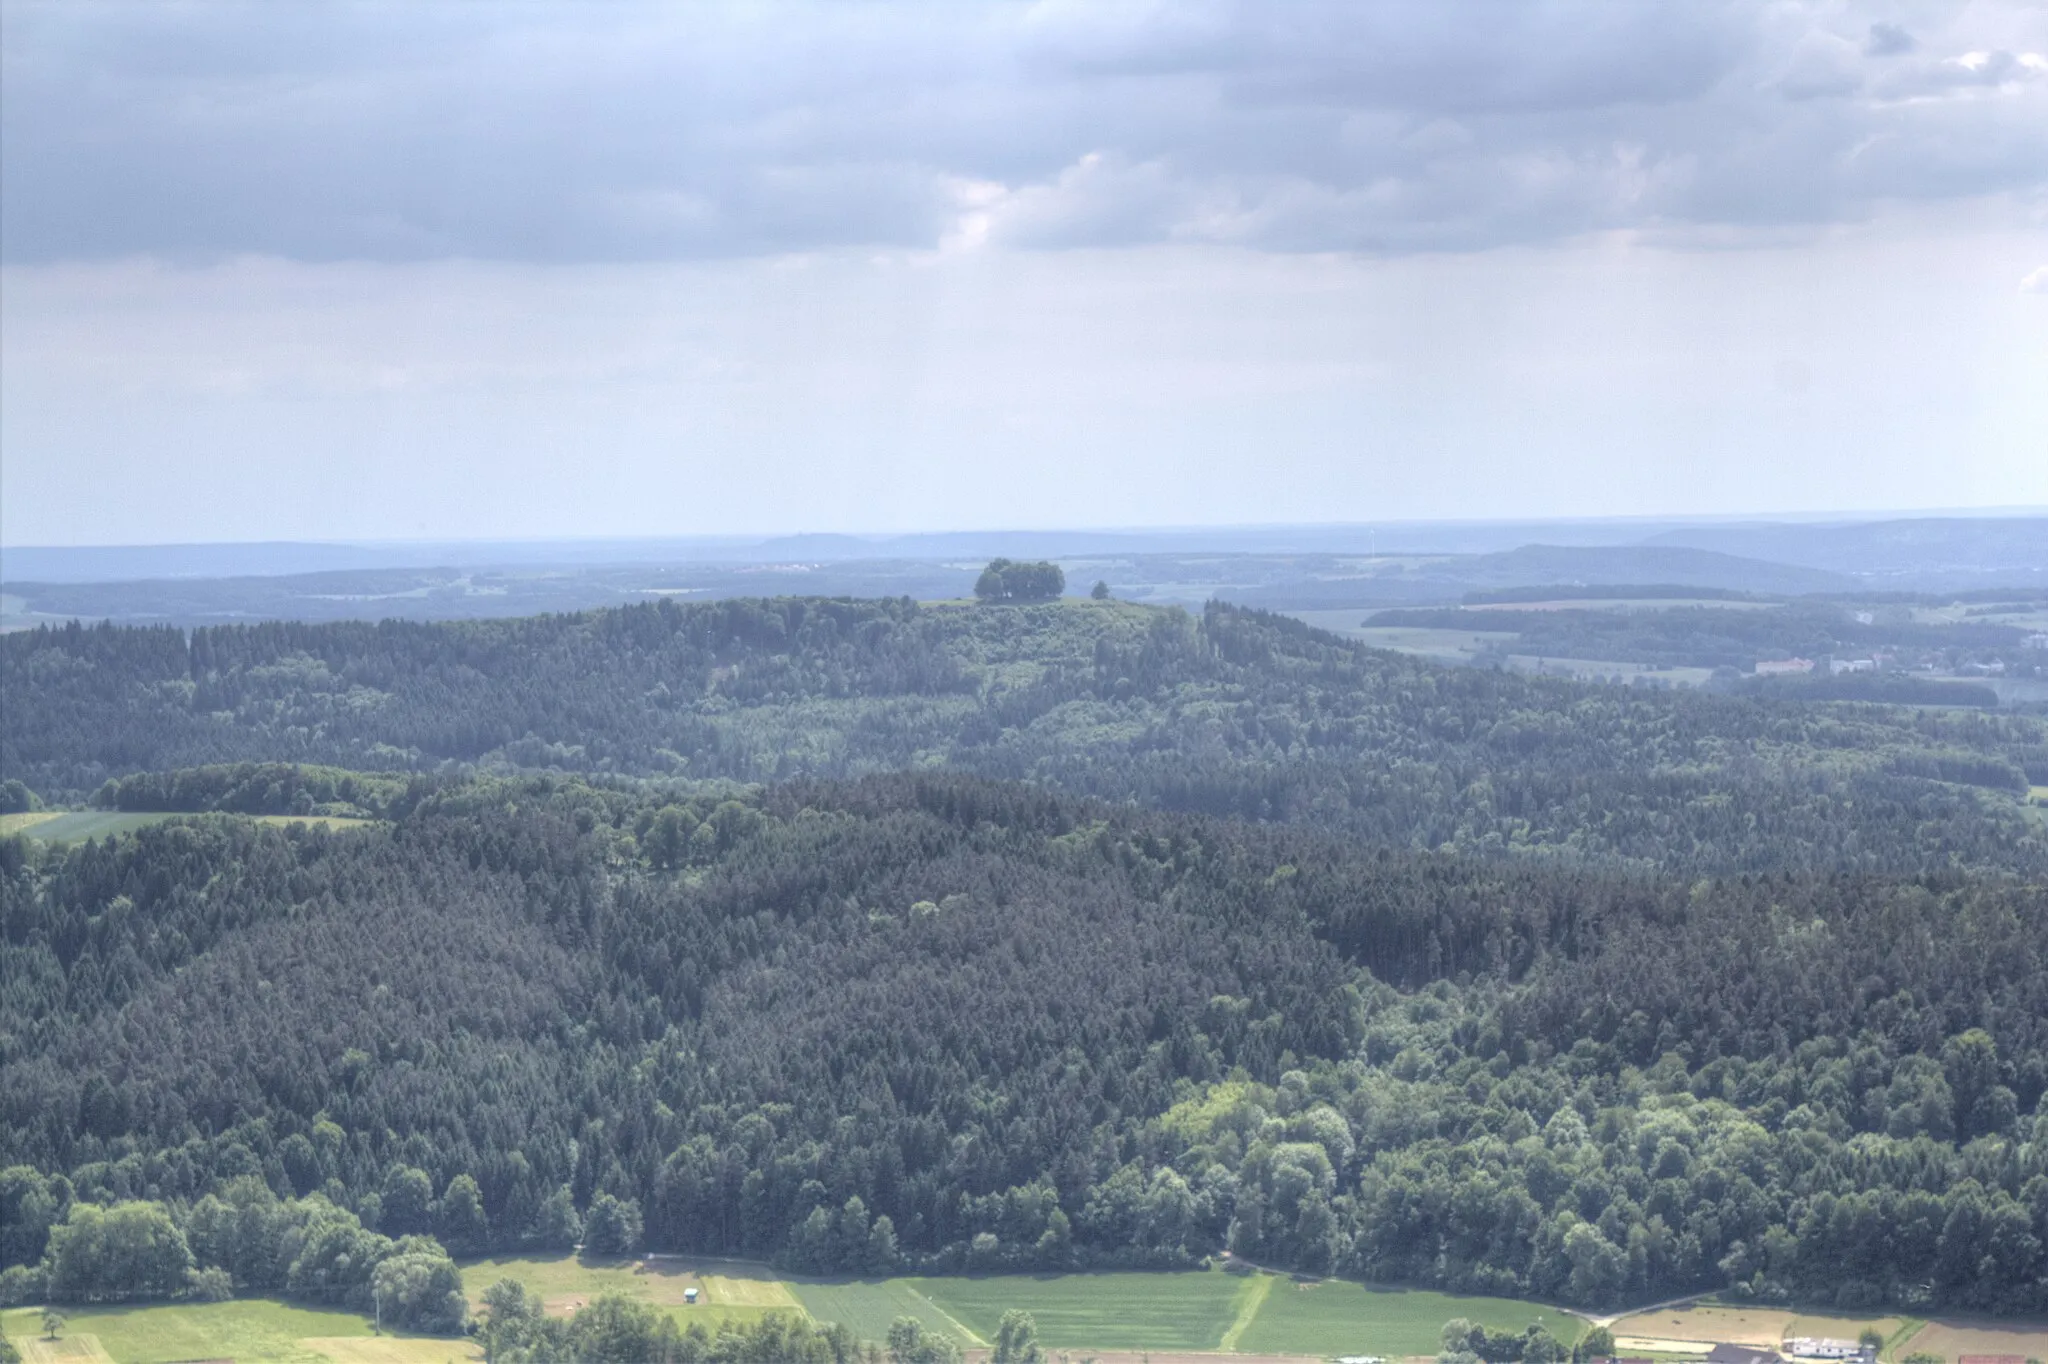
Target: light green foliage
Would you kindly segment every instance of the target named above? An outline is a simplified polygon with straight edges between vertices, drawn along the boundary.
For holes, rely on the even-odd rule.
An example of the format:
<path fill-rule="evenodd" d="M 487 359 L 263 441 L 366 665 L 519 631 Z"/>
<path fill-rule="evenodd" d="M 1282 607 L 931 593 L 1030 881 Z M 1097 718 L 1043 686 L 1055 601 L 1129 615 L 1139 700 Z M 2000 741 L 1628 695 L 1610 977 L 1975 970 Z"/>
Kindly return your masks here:
<path fill-rule="evenodd" d="M 890 1364 L 956 1364 L 961 1357 L 960 1346 L 950 1336 L 928 1331 L 919 1319 L 911 1317 L 902 1317 L 894 1321 L 889 1328 L 886 1339 Z"/>
<path fill-rule="evenodd" d="M 227 1270 L 216 1265 L 187 1270 L 187 1296 L 193 1300 L 203 1302 L 220 1302 L 230 1300 L 234 1295 L 233 1278 Z"/>
<path fill-rule="evenodd" d="M 645 1302 L 624 1294 L 607 1292 L 595 1298 L 572 1316 L 568 1337 L 572 1357 L 584 1364 L 637 1364 L 662 1357 L 664 1337 L 673 1339 L 677 1332 L 674 1323 Z"/>
<path fill-rule="evenodd" d="M 410 1237 L 398 1243 L 393 1252 L 377 1264 L 372 1275 L 372 1298 L 381 1318 L 398 1326 L 438 1333 L 460 1332 L 469 1315 L 460 1272 L 438 1243 L 423 1237 Z"/>
<path fill-rule="evenodd" d="M 95 1301 L 129 1298 L 169 1297 L 183 1291 L 194 1261 L 184 1235 L 161 1204 L 133 1201 L 102 1208 L 91 1204 L 74 1204 L 64 1222 L 50 1229 L 48 1294 L 58 1301 Z"/>
<path fill-rule="evenodd" d="M 499 1364 L 514 1352 L 529 1346 L 539 1331 L 544 1317 L 542 1301 L 517 1279 L 507 1277 L 495 1281 L 482 1295 L 481 1336 L 487 1364 Z"/>
<path fill-rule="evenodd" d="M 641 1211 L 636 1199 L 619 1199 L 608 1193 L 600 1193 L 593 1199 L 584 1221 L 584 1241 L 587 1250 L 594 1255 L 611 1256 L 630 1254 L 639 1248 L 643 1231 Z"/>
<path fill-rule="evenodd" d="M 1043 1349 L 1038 1341 L 1035 1322 L 1030 1314 L 1015 1308 L 1005 1312 L 999 1324 L 990 1364 L 1043 1364 L 1045 1357 Z"/>

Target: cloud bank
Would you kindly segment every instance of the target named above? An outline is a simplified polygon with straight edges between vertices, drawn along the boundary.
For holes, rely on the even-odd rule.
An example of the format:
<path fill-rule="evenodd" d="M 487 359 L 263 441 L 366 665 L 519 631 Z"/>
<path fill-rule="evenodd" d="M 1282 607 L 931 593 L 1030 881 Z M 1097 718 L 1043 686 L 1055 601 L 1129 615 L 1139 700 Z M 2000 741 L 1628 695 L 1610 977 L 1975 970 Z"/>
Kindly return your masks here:
<path fill-rule="evenodd" d="M 550 264 L 681 260 L 853 249 L 1037 250 L 1195 243 L 1277 252 L 1464 251 L 1623 232 L 1662 242 L 1718 244 L 1861 221 L 1888 207 L 1996 200 L 2039 222 L 2048 163 L 2048 11 L 2025 3 L 1491 3 L 900 3 L 855 5 L 495 6 L 9 3 L 0 25 L 0 256 L 15 263 L 152 255 L 199 261 L 255 254 L 310 261 L 470 258 Z"/>

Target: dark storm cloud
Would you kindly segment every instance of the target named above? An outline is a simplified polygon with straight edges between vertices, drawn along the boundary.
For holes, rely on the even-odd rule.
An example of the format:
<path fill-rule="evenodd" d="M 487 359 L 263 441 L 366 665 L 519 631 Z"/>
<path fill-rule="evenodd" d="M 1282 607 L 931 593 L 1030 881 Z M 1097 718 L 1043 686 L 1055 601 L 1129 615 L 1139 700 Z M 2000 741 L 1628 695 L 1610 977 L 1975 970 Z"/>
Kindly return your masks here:
<path fill-rule="evenodd" d="M 865 246 L 912 248 L 985 241 L 1027 248 L 1206 240 L 1279 250 L 1461 250 L 1625 227 L 1675 232 L 1826 223 L 1865 216 L 1881 202 L 2040 192 L 2048 180 L 2048 26 L 2039 9 L 1976 7 L 1947 27 L 1775 5 L 1658 2 L 1320 4 L 1053 5 L 863 4 L 808 7 L 8 5 L 0 61 L 0 248 L 14 262 L 148 253 L 195 259 L 254 252 L 302 259 L 479 257 L 550 262 L 666 259 Z"/>

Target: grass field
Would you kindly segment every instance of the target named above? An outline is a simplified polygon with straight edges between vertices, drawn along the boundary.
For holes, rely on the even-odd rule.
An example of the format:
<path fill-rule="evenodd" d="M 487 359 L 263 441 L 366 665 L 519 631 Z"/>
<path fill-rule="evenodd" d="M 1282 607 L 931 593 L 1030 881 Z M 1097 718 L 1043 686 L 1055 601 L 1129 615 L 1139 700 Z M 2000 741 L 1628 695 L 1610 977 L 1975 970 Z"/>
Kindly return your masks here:
<path fill-rule="evenodd" d="M 1054 1350 L 1189 1352 L 1231 1351 L 1270 1355 L 1378 1354 L 1391 1356 L 1436 1353 L 1444 1321 L 1461 1315 L 1499 1330 L 1518 1330 L 1539 1320 L 1567 1344 L 1577 1340 L 1584 1323 L 1555 1309 L 1513 1300 L 1460 1297 L 1418 1290 L 1375 1289 L 1336 1280 L 1302 1283 L 1277 1275 L 1236 1276 L 1213 1270 L 1176 1273 L 1116 1273 L 797 1282 L 793 1286 L 806 1311 L 821 1321 L 843 1321 L 865 1339 L 880 1339 L 896 1316 L 910 1316 L 973 1347 L 992 1339 L 1003 1312 L 1015 1307 L 1032 1313 L 1043 1341 Z"/>
<path fill-rule="evenodd" d="M 928 1331 L 947 1335 L 968 1346 L 985 1343 L 976 1332 L 962 1323 L 922 1293 L 913 1280 L 900 1278 L 883 1280 L 796 1281 L 790 1285 L 805 1311 L 819 1322 L 842 1322 L 864 1340 L 883 1340 L 891 1323 L 902 1316 L 917 1319 Z"/>
<path fill-rule="evenodd" d="M 916 1279 L 910 1285 L 981 1340 L 993 1340 L 1003 1312 L 1014 1307 L 1032 1313 L 1041 1339 L 1051 1348 L 1214 1350 L 1236 1317 L 1238 1296 L 1248 1291 L 1249 1281 L 1214 1270 L 1173 1273 L 1113 1273 Z"/>
<path fill-rule="evenodd" d="M 539 1257 L 505 1257 L 467 1262 L 461 1267 L 473 1310 L 480 1305 L 483 1292 L 501 1278 L 514 1278 L 542 1299 L 546 1311 L 566 1316 L 602 1291 L 624 1292 L 672 1312 L 681 1321 L 702 1320 L 708 1327 L 733 1318 L 756 1318 L 774 1310 L 801 1311 L 806 1307 L 774 1273 L 762 1266 L 741 1262 L 661 1256 L 644 1259 L 585 1259 L 570 1255 Z M 686 1303 L 686 1289 L 699 1289 L 699 1303 Z"/>
<path fill-rule="evenodd" d="M 603 1290 L 629 1292 L 685 1322 L 752 1319 L 778 1308 L 848 1325 L 863 1339 L 880 1341 L 896 1318 L 909 1316 L 971 1348 L 986 1346 L 1010 1307 L 1032 1312 L 1042 1340 L 1054 1351 L 1181 1357 L 1378 1355 L 1392 1357 L 1435 1355 L 1444 1321 L 1460 1316 L 1504 1332 L 1540 1323 L 1568 1345 L 1584 1331 L 1583 1322 L 1557 1309 L 1530 1302 L 1220 1271 L 784 1281 L 763 1265 L 683 1257 L 591 1261 L 557 1255 L 479 1260 L 462 1266 L 473 1305 L 498 1278 L 513 1277 L 539 1295 L 551 1313 L 566 1314 Z M 480 1359 L 474 1343 L 458 1339 L 376 1336 L 365 1318 L 265 1299 L 244 1299 L 226 1303 L 80 1308 L 68 1311 L 62 1340 L 41 1341 L 39 1308 L 0 1312 L 0 1328 L 32 1364 L 173 1364 L 177 1361 L 234 1359 L 239 1364 L 439 1364 Z M 1888 1362 L 1922 1349 L 1952 1362 L 1964 1352 L 2048 1358 L 2048 1326 L 2044 1323 L 1833 1315 L 1710 1303 L 1627 1315 L 1612 1324 L 1616 1337 L 1666 1343 L 1657 1353 L 1677 1358 L 1718 1341 L 1773 1346 L 1793 1334 L 1853 1338 L 1867 1326 L 1886 1334 Z M 689 1286 L 701 1291 L 698 1305 L 683 1304 Z"/>
<path fill-rule="evenodd" d="M 159 1364 L 202 1359 L 233 1359 L 239 1364 L 320 1364 L 339 1359 L 351 1364 L 437 1364 L 480 1359 L 480 1354 L 468 1340 L 374 1336 L 369 1322 L 357 1314 L 306 1308 L 267 1299 L 242 1299 L 224 1303 L 67 1308 L 64 1313 L 67 1323 L 58 1342 L 41 1340 L 41 1310 L 21 1309 L 0 1313 L 0 1328 L 21 1351 L 27 1364 L 92 1361 L 102 1364 Z"/>
<path fill-rule="evenodd" d="M 1537 1321 L 1568 1346 L 1577 1340 L 1585 1324 L 1562 1311 L 1523 1301 L 1448 1295 L 1425 1290 L 1377 1288 L 1339 1280 L 1299 1283 L 1282 1278 L 1275 1282 L 1252 1322 L 1234 1344 L 1242 1351 L 1317 1355 L 1372 1354 L 1387 1356 L 1437 1354 L 1445 1321 L 1461 1316 L 1495 1330 L 1518 1332 Z"/>
<path fill-rule="evenodd" d="M 40 841 L 55 843 L 73 843 L 127 832 L 179 816 L 171 813 L 115 812 L 96 811 L 74 812 L 46 812 L 0 816 L 0 837 L 23 834 Z M 329 816 L 265 816 L 235 816 L 270 825 L 315 824 L 332 829 L 363 827 L 371 821 Z"/>
<path fill-rule="evenodd" d="M 23 833 L 34 827 L 59 817 L 62 812 L 41 811 L 37 812 L 15 813 L 0 815 L 0 837 L 11 836 Z"/>

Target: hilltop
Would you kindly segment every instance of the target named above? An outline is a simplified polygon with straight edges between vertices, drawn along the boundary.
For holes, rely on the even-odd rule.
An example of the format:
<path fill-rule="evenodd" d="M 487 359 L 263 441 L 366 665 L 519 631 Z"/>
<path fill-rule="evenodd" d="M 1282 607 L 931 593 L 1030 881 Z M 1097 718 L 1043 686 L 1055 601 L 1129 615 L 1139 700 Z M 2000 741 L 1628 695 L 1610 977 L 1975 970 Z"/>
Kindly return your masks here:
<path fill-rule="evenodd" d="M 1107 800 L 1256 820 L 1305 823 L 1408 847 L 1560 853 L 1678 869 L 1844 868 L 1903 871 L 1954 864 L 2036 869 L 2048 864 L 2042 826 L 2024 806 L 2030 784 L 2048 782 L 2048 727 L 2022 716 L 1645 691 L 1434 665 L 1364 647 L 1265 612 L 1214 604 L 1198 615 L 1110 602 L 994 607 L 888 601 L 781 598 L 642 606 L 513 620 L 249 625 L 195 630 L 107 627 L 25 631 L 0 638 L 0 771 L 53 801 L 83 801 L 111 777 L 208 764 L 280 761 L 419 775 L 548 770 L 613 777 L 745 783 L 940 768 L 1031 782 Z"/>

